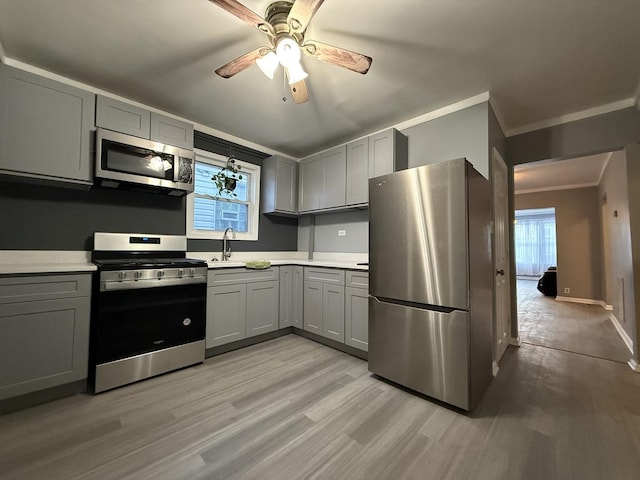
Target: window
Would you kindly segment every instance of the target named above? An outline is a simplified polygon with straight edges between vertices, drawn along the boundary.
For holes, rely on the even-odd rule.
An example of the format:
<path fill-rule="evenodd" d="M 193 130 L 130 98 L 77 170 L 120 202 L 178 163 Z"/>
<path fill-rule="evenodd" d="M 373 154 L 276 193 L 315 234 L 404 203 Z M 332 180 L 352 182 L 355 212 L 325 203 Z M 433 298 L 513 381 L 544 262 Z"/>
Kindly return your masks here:
<path fill-rule="evenodd" d="M 240 165 L 240 173 L 243 179 L 238 181 L 234 191 L 235 195 L 224 194 L 220 195 L 211 178 L 226 165 L 227 158 L 220 155 L 195 149 L 195 158 L 194 192 L 187 196 L 187 234 L 189 238 L 214 239 L 222 239 L 224 230 L 228 227 L 232 227 L 236 233 L 236 239 L 245 240 L 258 240 L 259 204 L 260 166 L 236 160 L 236 165 Z"/>
<path fill-rule="evenodd" d="M 515 241 L 516 275 L 523 276 L 541 276 L 549 266 L 556 266 L 556 233 L 555 212 L 554 208 L 542 209 L 520 210 L 515 212 L 516 223 L 515 228 Z"/>

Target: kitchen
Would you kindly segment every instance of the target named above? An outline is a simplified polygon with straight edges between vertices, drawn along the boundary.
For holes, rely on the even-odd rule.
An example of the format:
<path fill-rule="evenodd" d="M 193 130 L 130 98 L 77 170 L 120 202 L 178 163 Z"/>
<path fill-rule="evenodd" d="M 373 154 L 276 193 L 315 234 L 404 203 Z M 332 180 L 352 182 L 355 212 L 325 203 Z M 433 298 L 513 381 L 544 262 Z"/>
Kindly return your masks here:
<path fill-rule="evenodd" d="M 3 231 L 3 248 L 7 253 L 29 251 L 30 257 L 41 264 L 56 263 L 49 252 L 54 251 L 67 258 L 74 252 L 82 252 L 86 257 L 93 248 L 92 241 L 94 232 L 136 232 L 174 234 L 184 234 L 186 209 L 184 199 L 119 190 L 100 189 L 78 190 L 9 182 L 3 182 L 3 225 L 12 225 L 11 229 Z M 304 262 L 312 251 L 314 260 L 346 258 L 351 254 L 352 264 L 359 263 L 367 256 L 367 237 L 361 227 L 366 218 L 361 209 L 306 217 L 295 218 L 260 215 L 258 241 L 231 241 L 233 251 L 231 260 L 278 259 L 269 252 L 276 252 L 282 258 L 296 257 Z M 423 152 L 433 152 L 428 160 L 438 161 L 465 157 L 488 177 L 490 150 L 494 145 L 505 154 L 505 140 L 494 114 L 489 95 L 485 94 L 468 100 L 425 118 L 416 118 L 405 124 L 395 124 L 396 129 L 409 138 L 409 167 L 415 167 L 426 161 Z M 229 141 L 196 128 L 194 147 L 226 157 L 231 149 L 238 159 L 256 163 L 269 155 L 253 148 L 256 144 L 230 145 Z M 376 425 L 368 434 L 365 422 L 360 430 L 353 428 L 349 438 L 339 437 L 333 442 L 327 443 L 333 450 L 336 458 L 348 463 L 348 456 L 341 457 L 335 453 L 342 448 L 354 452 L 362 445 L 383 444 L 383 440 L 372 437 L 370 432 L 384 430 L 384 425 Z M 426 436 L 446 442 L 445 427 L 451 427 L 449 435 L 457 429 L 474 428 L 476 417 L 449 417 L 444 409 L 444 425 L 428 427 L 424 420 Z M 329 361 L 339 365 L 335 378 L 338 384 L 351 378 L 341 376 L 340 371 L 352 369 L 351 376 L 367 377 L 365 369 L 350 356 Z M 221 241 L 195 240 L 188 241 L 188 256 L 198 252 L 218 255 L 222 248 Z M 172 388 L 166 376 L 129 387 L 142 396 L 153 381 L 161 389 Z M 256 379 L 254 395 L 264 392 L 266 398 L 278 402 L 274 384 L 262 384 Z M 266 346 L 251 348 L 246 355 L 236 352 L 224 363 L 246 363 L 257 354 L 255 348 L 270 349 Z M 278 363 L 285 363 L 286 353 L 281 351 L 272 361 L 257 362 L 259 371 L 268 376 L 268 369 Z M 327 418 L 331 403 L 318 404 L 309 415 L 313 419 Z M 292 343 L 289 335 L 276 341 L 292 354 L 304 350 L 300 344 Z M 330 354 L 313 344 L 306 354 L 321 363 Z M 313 372 L 310 378 L 300 378 L 300 382 L 325 381 L 309 363 L 302 361 Z M 198 382 L 194 374 L 203 370 L 197 366 L 195 372 L 181 371 L 175 374 L 186 375 L 185 383 Z M 361 398 L 373 401 L 378 391 L 369 385 Z M 254 406 L 257 401 L 246 397 L 235 401 L 237 405 Z M 197 467 L 198 460 L 184 460 L 184 471 Z M 401 411 L 388 417 L 407 422 L 409 417 Z M 432 408 L 420 406 L 402 395 L 411 409 Z M 126 400 L 121 390 L 113 390 L 112 398 Z M 234 375 L 230 371 L 222 369 L 210 375 Z M 101 396 L 95 396 L 94 403 L 106 405 Z M 300 418 L 296 428 L 303 428 L 307 420 Z M 424 443 L 415 447 L 427 453 L 428 447 Z M 501 385 L 501 375 L 494 380 L 494 385 Z M 250 434 L 246 433 L 236 439 L 248 439 Z M 213 451 L 206 455 L 211 461 L 215 455 Z M 345 237 L 338 236 L 339 230 L 345 230 Z M 387 386 L 378 387 L 388 393 Z M 310 406 L 302 401 L 301 408 Z M 354 436 L 357 444 L 349 443 Z M 464 463 L 456 467 L 464 470 Z M 252 462 L 245 461 L 246 469 Z"/>

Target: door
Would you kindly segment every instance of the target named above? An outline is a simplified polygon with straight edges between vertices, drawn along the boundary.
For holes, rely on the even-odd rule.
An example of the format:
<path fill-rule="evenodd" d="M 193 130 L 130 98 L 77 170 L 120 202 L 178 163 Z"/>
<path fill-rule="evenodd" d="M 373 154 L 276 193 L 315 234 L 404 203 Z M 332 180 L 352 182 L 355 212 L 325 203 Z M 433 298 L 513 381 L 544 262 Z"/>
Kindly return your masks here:
<path fill-rule="evenodd" d="M 467 199 L 466 160 L 460 159 L 438 164 L 414 168 L 369 180 L 369 258 L 370 284 L 369 293 L 374 296 L 465 310 L 469 308 L 468 283 Z"/>
<path fill-rule="evenodd" d="M 508 168 L 497 150 L 492 148 L 492 177 L 494 232 L 493 253 L 495 268 L 495 290 L 494 305 L 495 317 L 494 321 L 495 343 L 495 363 L 500 361 L 509 343 L 511 323 L 510 315 L 511 311 L 509 234 L 508 179 Z"/>
<path fill-rule="evenodd" d="M 293 280 L 293 266 L 280 266 L 280 283 L 279 287 L 280 291 L 280 301 L 279 324 L 279 328 L 283 328 L 291 326 L 292 322 L 293 286 L 292 282 Z"/>
<path fill-rule="evenodd" d="M 345 328 L 344 315 L 345 311 L 344 307 L 345 303 L 345 286 L 339 285 L 323 284 L 323 310 L 322 314 L 323 318 L 322 333 L 323 336 L 344 344 L 344 334 Z"/>
<path fill-rule="evenodd" d="M 365 138 L 347 144 L 346 162 L 346 205 L 362 204 L 368 202 L 368 172 L 369 150 L 369 139 Z"/>
<path fill-rule="evenodd" d="M 300 266 L 294 266 L 293 269 L 292 303 L 291 322 L 293 326 L 302 329 L 303 327 L 303 308 L 304 286 L 304 267 Z"/>
<path fill-rule="evenodd" d="M 366 289 L 347 287 L 345 294 L 345 343 L 361 350 L 367 351 L 368 347 L 368 292 Z"/>
<path fill-rule="evenodd" d="M 299 206 L 298 210 L 301 212 L 315 210 L 320 208 L 320 202 L 324 172 L 322 157 L 317 155 L 300 162 L 299 167 L 299 195 L 298 193 Z"/>
<path fill-rule="evenodd" d="M 239 284 L 237 285 L 227 285 L 208 287 L 207 292 L 207 308 L 206 348 L 210 348 L 228 343 L 245 338 L 246 322 L 246 312 L 247 290 L 246 284 Z"/>
<path fill-rule="evenodd" d="M 304 313 L 303 317 L 304 321 L 304 329 L 315 334 L 322 335 L 323 329 L 322 325 L 323 307 L 323 284 L 318 282 L 314 282 L 304 281 L 304 306 L 303 304 Z"/>
<path fill-rule="evenodd" d="M 247 306 L 246 329 L 246 336 L 249 337 L 273 331 L 278 328 L 279 306 L 279 280 L 259 282 L 247 284 Z"/>

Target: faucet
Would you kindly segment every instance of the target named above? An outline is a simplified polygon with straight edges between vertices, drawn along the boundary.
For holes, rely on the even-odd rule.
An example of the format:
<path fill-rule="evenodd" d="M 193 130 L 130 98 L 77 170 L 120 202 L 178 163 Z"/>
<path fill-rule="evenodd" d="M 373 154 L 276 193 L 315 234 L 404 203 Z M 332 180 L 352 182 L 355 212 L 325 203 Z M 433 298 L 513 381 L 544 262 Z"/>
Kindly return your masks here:
<path fill-rule="evenodd" d="M 236 238 L 235 230 L 231 227 L 227 227 L 224 231 L 223 236 L 223 248 L 221 258 L 222 261 L 225 261 L 229 259 L 231 255 L 231 248 L 227 245 L 228 237 L 228 233 L 231 232 L 231 238 L 234 239 Z"/>

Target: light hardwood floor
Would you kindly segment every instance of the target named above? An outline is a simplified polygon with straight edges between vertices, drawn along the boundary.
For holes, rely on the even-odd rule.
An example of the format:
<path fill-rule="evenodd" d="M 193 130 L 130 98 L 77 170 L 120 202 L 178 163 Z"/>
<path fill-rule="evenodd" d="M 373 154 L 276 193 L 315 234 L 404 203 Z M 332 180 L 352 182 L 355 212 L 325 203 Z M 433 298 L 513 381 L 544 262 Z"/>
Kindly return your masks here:
<path fill-rule="evenodd" d="M 0 478 L 5 479 L 307 479 L 630 479 L 640 479 L 640 377 L 624 364 L 532 345 L 510 347 L 501 363 L 501 369 L 476 410 L 468 415 L 402 391 L 370 375 L 363 361 L 294 335 L 288 336 L 209 359 L 203 364 L 95 396 L 79 395 L 0 417 Z"/>

